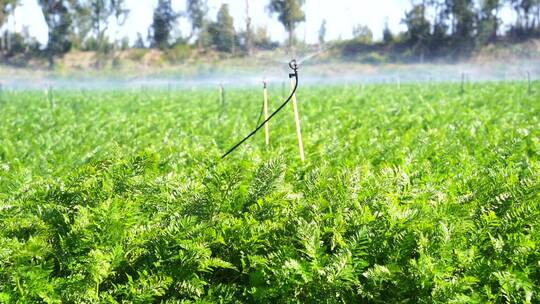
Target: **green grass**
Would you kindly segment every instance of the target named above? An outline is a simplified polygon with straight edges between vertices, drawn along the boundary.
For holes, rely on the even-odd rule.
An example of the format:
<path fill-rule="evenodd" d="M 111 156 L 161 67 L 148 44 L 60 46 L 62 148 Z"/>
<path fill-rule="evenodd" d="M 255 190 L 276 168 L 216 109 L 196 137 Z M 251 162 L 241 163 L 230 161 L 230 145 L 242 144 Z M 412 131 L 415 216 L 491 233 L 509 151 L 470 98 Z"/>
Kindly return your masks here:
<path fill-rule="evenodd" d="M 226 107 L 220 108 L 218 90 L 172 91 L 124 91 L 56 92 L 51 102 L 42 92 L 3 92 L 0 98 L 0 303 L 117 303 L 237 302 L 242 303 L 436 303 L 540 303 L 540 93 L 528 94 L 524 83 L 470 85 L 462 96 L 458 85 L 407 85 L 398 90 L 393 86 L 301 87 L 298 92 L 307 162 L 299 161 L 291 106 L 270 124 L 270 147 L 265 147 L 262 132 L 222 162 L 219 157 L 253 128 L 260 110 L 261 92 L 254 90 L 228 90 Z M 271 109 L 281 103 L 280 88 L 271 90 Z"/>

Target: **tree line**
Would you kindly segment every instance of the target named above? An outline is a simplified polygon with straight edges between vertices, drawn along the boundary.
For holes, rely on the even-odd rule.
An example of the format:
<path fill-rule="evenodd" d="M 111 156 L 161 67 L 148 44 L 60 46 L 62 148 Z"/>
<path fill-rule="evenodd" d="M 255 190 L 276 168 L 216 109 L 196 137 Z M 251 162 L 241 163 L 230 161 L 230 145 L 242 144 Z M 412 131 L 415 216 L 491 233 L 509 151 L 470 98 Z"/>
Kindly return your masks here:
<path fill-rule="evenodd" d="M 157 48 L 165 50 L 180 45 L 190 45 L 201 50 L 214 49 L 221 52 L 250 55 L 255 49 L 269 49 L 278 47 L 279 43 L 272 41 L 265 26 L 254 28 L 250 12 L 250 0 L 245 0 L 245 28 L 235 29 L 234 19 L 227 4 L 222 4 L 215 17 L 209 15 L 207 0 L 187 0 L 183 11 L 175 11 L 170 0 L 159 0 L 153 14 L 153 19 L 147 33 L 140 33 L 132 45 L 126 38 L 120 38 L 118 32 L 112 34 L 109 29 L 112 21 L 118 29 L 125 23 L 130 13 L 124 0 L 38 0 L 48 31 L 48 40 L 46 46 L 42 46 L 24 30 L 20 33 L 9 33 L 5 30 L 0 46 L 4 57 L 20 53 L 32 53 L 46 56 L 52 66 L 55 57 L 74 49 L 98 51 L 102 53 L 127 48 Z M 354 37 L 348 45 L 364 45 L 395 46 L 401 51 L 405 50 L 419 57 L 444 55 L 450 52 L 463 53 L 500 40 L 518 41 L 540 37 L 540 0 L 411 0 L 410 9 L 406 11 L 401 22 L 406 25 L 406 31 L 394 34 L 386 24 L 382 36 L 382 41 L 374 42 L 372 30 L 360 22 L 352 29 Z M 295 31 L 299 24 L 305 21 L 305 0 L 268 0 L 267 9 L 270 15 L 276 17 L 288 33 L 287 46 L 292 47 L 296 44 Z M 0 0 L 0 26 L 4 25 L 20 4 L 20 0 Z M 511 7 L 516 18 L 504 26 L 499 13 L 505 7 Z M 189 33 L 179 33 L 178 21 L 182 18 L 190 22 L 191 28 Z M 319 43 L 325 43 L 327 23 L 324 19 L 319 30 Z"/>
<path fill-rule="evenodd" d="M 451 52 L 460 53 L 466 53 L 483 46 L 502 40 L 515 42 L 540 37 L 540 0 L 482 0 L 478 1 L 468 0 L 423 0 L 411 2 L 411 8 L 405 15 L 403 22 L 407 27 L 407 31 L 403 34 L 402 41 L 421 57 L 425 55 L 438 55 Z M 505 6 L 511 8 L 515 13 L 516 19 L 504 28 L 500 13 Z M 391 33 L 385 33 L 385 39 L 391 40 Z"/>

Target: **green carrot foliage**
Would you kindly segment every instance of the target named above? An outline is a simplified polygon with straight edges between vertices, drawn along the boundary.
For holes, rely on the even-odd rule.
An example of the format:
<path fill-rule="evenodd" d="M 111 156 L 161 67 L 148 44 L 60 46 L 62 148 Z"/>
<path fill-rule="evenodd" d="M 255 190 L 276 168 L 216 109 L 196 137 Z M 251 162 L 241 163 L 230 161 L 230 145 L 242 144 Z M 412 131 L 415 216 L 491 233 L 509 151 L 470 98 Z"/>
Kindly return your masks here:
<path fill-rule="evenodd" d="M 458 84 L 402 85 L 399 92 L 389 85 L 318 87 L 302 87 L 298 93 L 307 163 L 299 161 L 291 108 L 270 123 L 270 147 L 265 146 L 263 134 L 258 135 L 224 161 L 218 160 L 222 153 L 252 128 L 262 92 L 229 89 L 226 108 L 216 102 L 214 89 L 133 92 L 127 91 L 55 91 L 53 109 L 42 92 L 4 92 L 0 106 L 0 303 L 540 303 L 540 96 L 537 89 L 528 95 L 525 83 L 473 84 L 461 95 Z M 270 90 L 271 108 L 278 105 L 279 89 Z"/>

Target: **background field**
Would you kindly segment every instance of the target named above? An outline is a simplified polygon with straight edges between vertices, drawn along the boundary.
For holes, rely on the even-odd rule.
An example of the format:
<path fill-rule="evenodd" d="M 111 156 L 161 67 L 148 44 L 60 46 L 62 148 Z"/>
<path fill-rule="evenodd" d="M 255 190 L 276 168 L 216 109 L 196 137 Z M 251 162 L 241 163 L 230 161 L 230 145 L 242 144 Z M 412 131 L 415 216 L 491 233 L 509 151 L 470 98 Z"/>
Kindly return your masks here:
<path fill-rule="evenodd" d="M 528 93 L 525 82 L 469 84 L 462 95 L 458 84 L 392 85 L 301 87 L 298 93 L 307 161 L 300 164 L 290 106 L 270 124 L 271 147 L 265 147 L 262 132 L 223 162 L 218 157 L 254 127 L 260 111 L 261 92 L 254 89 L 227 90 L 226 105 L 219 104 L 218 89 L 105 91 L 2 92 L 0 104 L 0 302 L 171 302 L 320 302 L 505 303 L 540 302 L 540 267 L 540 89 Z M 271 109 L 282 101 L 280 86 L 271 88 Z"/>

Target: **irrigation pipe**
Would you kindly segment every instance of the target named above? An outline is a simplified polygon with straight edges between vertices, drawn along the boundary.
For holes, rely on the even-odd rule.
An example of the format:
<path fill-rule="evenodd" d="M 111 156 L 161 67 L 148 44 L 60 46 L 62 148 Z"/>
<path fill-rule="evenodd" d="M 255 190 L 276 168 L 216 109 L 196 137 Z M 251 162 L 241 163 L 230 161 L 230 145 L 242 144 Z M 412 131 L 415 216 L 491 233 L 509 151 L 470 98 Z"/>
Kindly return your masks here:
<path fill-rule="evenodd" d="M 230 154 L 238 148 L 245 142 L 254 135 L 261 129 L 290 102 L 295 94 L 299 84 L 298 77 L 298 62 L 294 59 L 289 62 L 289 66 L 294 72 L 289 74 L 289 78 L 295 78 L 295 84 L 293 89 L 289 97 L 265 120 L 259 125 L 248 135 L 243 139 L 226 152 L 221 158 L 222 159 L 226 158 Z"/>

